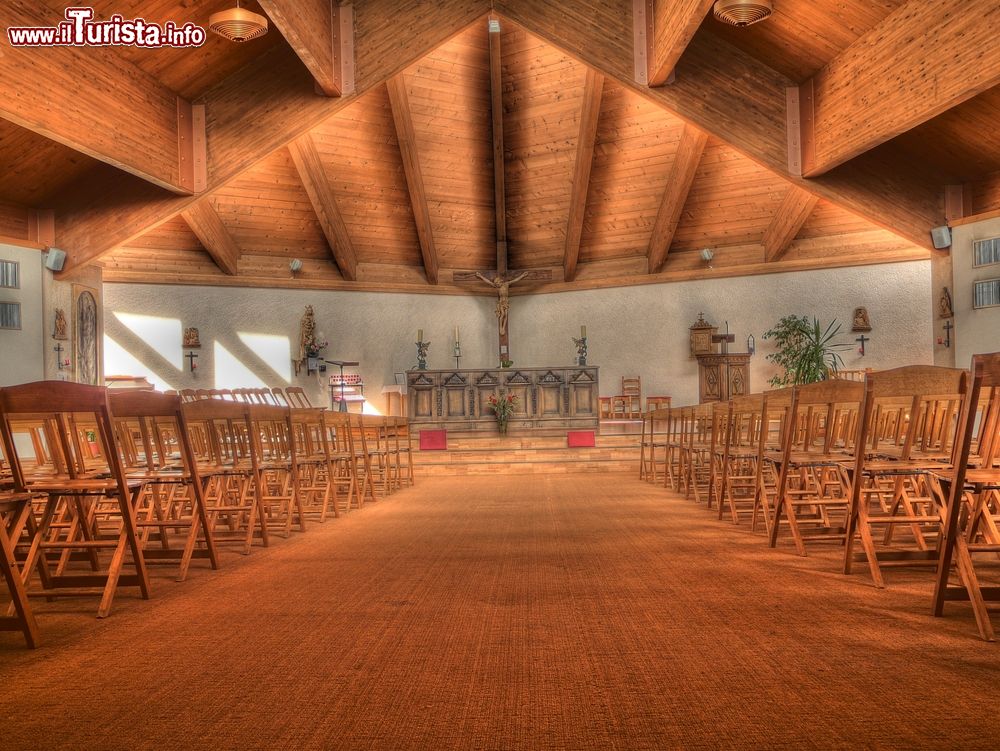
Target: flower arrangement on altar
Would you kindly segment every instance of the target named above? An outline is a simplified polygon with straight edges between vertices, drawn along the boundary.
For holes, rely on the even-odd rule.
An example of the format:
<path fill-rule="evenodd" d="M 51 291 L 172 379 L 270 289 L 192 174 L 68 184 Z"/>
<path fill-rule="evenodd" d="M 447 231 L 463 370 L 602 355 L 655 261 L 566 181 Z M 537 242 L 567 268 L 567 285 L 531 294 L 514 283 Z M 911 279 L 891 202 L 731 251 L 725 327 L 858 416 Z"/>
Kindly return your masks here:
<path fill-rule="evenodd" d="M 506 435 L 508 422 L 518 403 L 517 395 L 507 392 L 499 394 L 491 394 L 487 400 L 489 408 L 493 411 L 496 417 L 498 428 L 501 435 Z"/>

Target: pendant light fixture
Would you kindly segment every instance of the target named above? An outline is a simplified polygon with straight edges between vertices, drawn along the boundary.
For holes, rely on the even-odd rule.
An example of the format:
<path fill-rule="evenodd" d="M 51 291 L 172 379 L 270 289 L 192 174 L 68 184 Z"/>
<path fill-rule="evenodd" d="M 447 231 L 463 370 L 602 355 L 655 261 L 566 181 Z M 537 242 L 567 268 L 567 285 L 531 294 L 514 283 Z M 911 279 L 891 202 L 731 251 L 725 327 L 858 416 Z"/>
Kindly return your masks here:
<path fill-rule="evenodd" d="M 721 21 L 737 27 L 745 27 L 766 19 L 773 13 L 772 0 L 717 0 L 714 5 L 713 11 L 716 18 Z"/>
<path fill-rule="evenodd" d="M 212 14 L 209 19 L 209 29 L 230 41 L 240 43 L 261 37 L 268 32 L 268 21 L 266 17 L 248 10 L 241 8 L 238 0 L 236 7 Z"/>

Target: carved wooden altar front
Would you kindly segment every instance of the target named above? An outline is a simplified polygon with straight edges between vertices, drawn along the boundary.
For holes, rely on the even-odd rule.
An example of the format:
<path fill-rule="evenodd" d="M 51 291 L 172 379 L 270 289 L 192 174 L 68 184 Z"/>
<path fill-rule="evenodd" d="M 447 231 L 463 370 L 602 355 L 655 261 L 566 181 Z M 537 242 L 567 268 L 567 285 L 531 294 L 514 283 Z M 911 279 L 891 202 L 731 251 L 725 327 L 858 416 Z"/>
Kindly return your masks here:
<path fill-rule="evenodd" d="M 509 422 L 510 429 L 567 428 L 597 428 L 599 419 L 598 396 L 598 367 L 573 367 L 443 370 L 414 370 L 406 372 L 409 397 L 409 417 L 415 428 L 446 428 L 454 430 L 496 430 L 496 419 L 488 404 L 491 395 L 507 392 L 517 396 L 517 407 Z"/>

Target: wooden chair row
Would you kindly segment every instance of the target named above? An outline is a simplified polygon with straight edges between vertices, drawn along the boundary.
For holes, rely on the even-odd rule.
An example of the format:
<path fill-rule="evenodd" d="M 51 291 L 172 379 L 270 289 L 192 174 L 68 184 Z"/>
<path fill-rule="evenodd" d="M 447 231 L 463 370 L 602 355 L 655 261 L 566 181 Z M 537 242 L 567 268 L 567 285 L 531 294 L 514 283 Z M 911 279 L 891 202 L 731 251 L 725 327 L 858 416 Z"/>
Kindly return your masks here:
<path fill-rule="evenodd" d="M 1000 354 L 976 356 L 971 371 L 920 365 L 867 374 L 863 381 L 840 379 L 748 396 L 727 402 L 648 411 L 644 417 L 639 477 L 660 483 L 736 522 L 748 521 L 754 530 L 761 524 L 772 547 L 787 536 L 801 556 L 815 544 L 837 544 L 843 548 L 843 572 L 850 574 L 858 563 L 864 564 L 876 587 L 884 587 L 886 571 L 898 566 L 921 566 L 937 573 L 933 612 L 940 616 L 945 601 L 963 599 L 972 603 L 982 637 L 993 640 L 986 602 L 1000 600 L 1000 587 L 981 586 L 977 561 L 998 562 L 1000 553 Z"/>
<path fill-rule="evenodd" d="M 323 522 L 413 482 L 412 450 L 407 419 L 328 412 L 319 408 L 287 406 L 214 394 L 184 401 L 182 395 L 133 390 L 117 391 L 60 382 L 44 382 L 0 389 L 0 510 L 3 575 L 12 598 L 7 617 L 0 619 L 0 630 L 21 629 L 30 647 L 39 641 L 28 598 L 99 595 L 98 617 L 107 616 L 119 587 L 136 587 L 143 598 L 149 598 L 148 565 L 176 565 L 178 581 L 185 580 L 192 560 L 205 559 L 213 570 L 219 567 L 218 546 L 233 543 L 245 554 L 256 544 L 268 546 L 271 535 L 306 529 L 307 520 Z"/>

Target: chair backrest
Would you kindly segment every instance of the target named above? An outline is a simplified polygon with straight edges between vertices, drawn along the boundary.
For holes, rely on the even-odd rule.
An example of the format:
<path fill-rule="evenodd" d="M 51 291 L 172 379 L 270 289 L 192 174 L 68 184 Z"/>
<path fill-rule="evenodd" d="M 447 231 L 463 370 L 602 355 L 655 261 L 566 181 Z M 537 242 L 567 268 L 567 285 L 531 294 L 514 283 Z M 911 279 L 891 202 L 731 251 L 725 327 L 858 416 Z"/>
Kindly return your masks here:
<path fill-rule="evenodd" d="M 798 455 L 814 456 L 818 460 L 836 455 L 840 457 L 850 456 L 854 454 L 858 417 L 865 391 L 865 385 L 859 382 L 843 380 L 829 380 L 795 387 L 792 393 L 789 419 L 784 436 L 786 457 L 794 452 Z"/>
<path fill-rule="evenodd" d="M 111 390 L 108 396 L 123 462 L 126 467 L 144 468 L 150 471 L 161 471 L 167 469 L 179 469 L 186 477 L 195 472 L 195 464 L 188 430 L 182 409 L 182 402 L 179 396 L 146 391 L 130 390 Z"/>
<path fill-rule="evenodd" d="M 286 400 L 289 406 L 299 408 L 308 408 L 313 406 L 310 402 L 303 388 L 299 387 L 286 387 L 285 392 Z"/>
<path fill-rule="evenodd" d="M 1000 468 L 1000 353 L 974 355 L 973 360 L 973 369 L 982 368 L 982 379 L 979 403 L 981 407 L 976 418 L 978 422 L 973 447 L 976 458 L 976 464 L 984 468 Z"/>
<path fill-rule="evenodd" d="M 637 376 L 622 377 L 622 388 L 621 395 L 626 396 L 641 396 L 641 378 Z"/>

